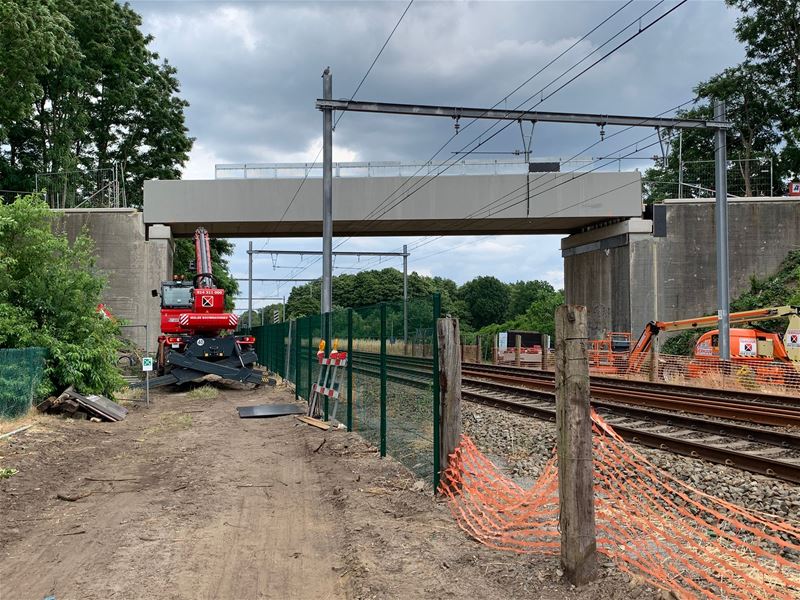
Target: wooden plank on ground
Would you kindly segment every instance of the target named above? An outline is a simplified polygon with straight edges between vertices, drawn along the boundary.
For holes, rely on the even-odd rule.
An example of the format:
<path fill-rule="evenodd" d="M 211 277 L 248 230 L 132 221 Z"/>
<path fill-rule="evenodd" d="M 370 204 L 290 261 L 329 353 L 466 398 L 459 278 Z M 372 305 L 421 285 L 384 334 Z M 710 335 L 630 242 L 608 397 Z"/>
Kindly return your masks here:
<path fill-rule="evenodd" d="M 321 420 L 310 417 L 303 415 L 295 415 L 295 418 L 300 421 L 323 430 L 330 430 L 330 425 Z"/>

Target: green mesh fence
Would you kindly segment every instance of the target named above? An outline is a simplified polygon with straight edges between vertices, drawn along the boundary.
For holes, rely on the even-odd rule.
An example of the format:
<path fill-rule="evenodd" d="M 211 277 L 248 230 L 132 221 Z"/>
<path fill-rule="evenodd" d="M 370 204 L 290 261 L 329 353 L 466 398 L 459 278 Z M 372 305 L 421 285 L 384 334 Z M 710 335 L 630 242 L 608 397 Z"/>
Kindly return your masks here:
<path fill-rule="evenodd" d="M 317 354 L 320 341 L 325 339 L 328 352 L 334 347 L 349 354 L 348 366 L 338 379 L 340 401 L 329 400 L 324 403 L 324 418 L 343 423 L 380 449 L 382 455 L 392 455 L 420 477 L 433 477 L 436 485 L 438 437 L 438 363 L 435 339 L 435 321 L 440 312 L 438 295 L 429 298 L 410 301 L 404 306 L 402 301 L 336 311 L 328 314 L 305 317 L 290 322 L 253 328 L 260 363 L 294 384 L 296 397 L 308 400 L 312 385 L 318 381 L 320 370 Z"/>
<path fill-rule="evenodd" d="M 0 418 L 14 418 L 25 414 L 31 407 L 36 390 L 41 383 L 44 372 L 46 353 L 44 348 L 0 349 Z"/>

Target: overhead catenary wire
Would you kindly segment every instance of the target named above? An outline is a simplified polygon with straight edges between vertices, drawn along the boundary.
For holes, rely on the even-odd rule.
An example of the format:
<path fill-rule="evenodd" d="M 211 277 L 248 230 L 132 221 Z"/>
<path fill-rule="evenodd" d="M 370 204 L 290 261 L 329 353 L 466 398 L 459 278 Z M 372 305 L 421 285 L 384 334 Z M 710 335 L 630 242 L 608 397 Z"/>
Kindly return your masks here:
<path fill-rule="evenodd" d="M 538 91 L 528 97 L 511 110 L 516 110 L 536 96 L 541 94 L 540 99 L 527 110 L 531 110 L 564 88 L 653 26 L 689 0 L 683 0 L 673 7 L 643 27 L 640 20 L 666 1 L 661 0 L 636 18 L 579 61 L 563 72 Z M 373 209 L 361 221 L 376 221 L 395 208 L 456 164 L 461 157 L 443 161 L 439 166 L 435 174 L 414 184 L 407 194 L 372 218 L 376 211 L 380 211 L 403 186 L 415 176 L 408 178 Z M 638 30 L 615 47 L 544 97 L 544 91 L 582 63 L 618 37 L 632 26 L 638 24 Z M 483 135 L 497 126 L 500 122 L 498 120 L 458 151 L 467 156 L 507 129 L 515 121 L 509 121 L 498 130 L 486 139 L 481 139 Z M 454 138 L 455 134 L 437 151 L 437 155 Z M 465 150 L 475 141 L 479 142 L 472 148 Z M 337 248 L 349 239 L 349 237 L 337 244 Z M 469 124 L 473 123 L 479 119 L 474 119 Z"/>
<path fill-rule="evenodd" d="M 538 92 L 522 102 L 524 103 L 538 93 L 543 95 L 529 110 L 531 110 L 566 87 L 607 58 L 641 35 L 687 2 L 689 0 L 682 0 L 674 6 L 644 26 L 641 26 L 641 19 L 662 4 L 665 0 L 661 0 L 633 22 L 625 27 L 583 59 L 554 79 Z M 639 29 L 620 43 L 565 82 L 545 96 L 543 94 L 545 90 L 583 62 L 587 58 L 612 41 L 635 22 L 639 22 Z M 388 212 L 403 202 L 455 164 L 457 160 L 451 162 L 448 166 L 440 170 L 419 185 L 390 206 L 384 209 L 375 218 L 369 218 L 374 214 L 376 209 L 382 208 L 395 192 L 393 192 L 362 220 L 376 221 Z M 466 152 L 467 155 L 481 147 L 513 123 L 510 121 L 486 139 L 479 139 L 484 135 L 482 134 L 467 144 L 462 150 L 478 140 L 477 144 Z M 296 273 L 295 276 L 315 264 L 311 263 Z M 348 238 L 336 244 L 339 248 Z M 441 151 L 450 142 L 448 141 L 437 153 Z M 443 166 L 449 161 L 446 161 L 439 166 Z M 488 127 L 487 131 L 492 130 Z"/>
<path fill-rule="evenodd" d="M 568 85 L 629 43 L 686 3 L 689 0 L 681 0 L 680 2 L 628 37 L 616 46 L 547 95 L 542 97 L 527 110 L 532 110 L 537 106 Z M 374 218 L 370 218 L 375 211 L 371 211 L 362 221 L 367 220 L 372 221 L 377 220 L 407 200 L 417 192 L 451 168 L 458 161 L 444 161 L 436 173 L 417 185 L 401 198 L 380 212 Z M 514 121 L 509 121 L 485 139 L 480 139 L 483 134 L 475 138 L 459 150 L 464 151 L 466 155 L 479 148 L 498 135 L 514 123 Z M 474 147 L 467 150 L 468 146 L 478 141 Z M 550 82 L 541 92 L 554 82 Z M 561 75 L 553 81 L 560 79 L 563 75 Z M 492 130 L 490 126 L 486 131 Z M 663 0 L 656 5 L 662 4 Z M 497 126 L 496 122 L 492 127 Z M 625 29 L 631 26 L 629 24 Z M 445 166 L 447 162 L 451 163 Z"/>
<path fill-rule="evenodd" d="M 349 101 L 352 101 L 367 79 L 385 49 L 415 0 L 410 0 L 405 9 L 397 21 L 357 86 L 351 95 Z M 314 168 L 322 151 L 321 145 L 309 169 L 308 167 L 298 187 L 277 223 L 280 224 L 285 217 L 302 188 L 308 178 L 309 174 Z M 345 113 L 346 112 L 340 112 L 333 124 L 333 131 Z"/>
<path fill-rule="evenodd" d="M 497 199 L 490 202 L 459 220 L 461 221 L 473 218 L 485 210 L 490 210 L 495 204 L 527 187 L 527 183 L 514 189 Z M 636 127 L 632 125 L 623 128 L 591 144 L 564 161 L 569 162 L 582 155 L 596 146 Z M 565 173 L 574 173 L 601 160 L 610 160 L 610 162 L 590 171 L 592 172 L 622 159 L 630 158 L 631 154 L 623 156 L 613 156 L 597 158 L 588 163 Z M 635 145 L 636 149 L 633 153 L 646 149 L 637 145 L 656 135 L 652 133 L 609 154 L 617 154 Z M 660 116 L 680 109 L 689 104 L 694 103 L 697 99 L 691 99 L 663 111 L 655 116 Z M 413 246 L 414 251 L 440 239 L 445 235 L 440 235 Z M 452 248 L 443 250 L 416 258 L 419 260 L 450 251 L 460 247 L 466 243 Z M 454 224 L 450 227 L 456 229 L 459 224 Z M 535 192 L 541 185 L 530 190 Z M 571 182 L 578 178 L 574 178 L 566 182 Z M 535 194 L 532 198 L 541 194 Z"/>
<path fill-rule="evenodd" d="M 559 60 L 604 25 L 634 2 L 628 1 L 622 6 L 614 11 L 599 23 L 592 28 L 567 48 L 554 58 L 547 63 L 510 92 L 506 94 L 491 107 L 487 112 L 494 109 L 521 89 Z M 456 136 L 459 133 L 457 130 L 441 147 L 424 163 L 392 192 L 376 207 L 361 220 L 369 218 L 376 210 L 378 210 L 412 179 L 417 176 L 424 167 L 438 156 Z M 624 27 L 614 35 L 556 78 L 552 80 L 541 90 L 536 95 L 557 81 L 571 70 L 605 46 L 634 24 L 666 0 L 662 0 L 638 17 L 633 21 Z M 459 132 L 464 132 L 467 128 L 480 119 L 474 118 L 465 125 L 461 127 Z M 349 237 L 338 242 L 336 246 L 337 248 L 348 241 Z M 530 96 L 515 107 L 518 108 L 534 96 Z M 421 240 L 425 240 L 424 236 Z"/>

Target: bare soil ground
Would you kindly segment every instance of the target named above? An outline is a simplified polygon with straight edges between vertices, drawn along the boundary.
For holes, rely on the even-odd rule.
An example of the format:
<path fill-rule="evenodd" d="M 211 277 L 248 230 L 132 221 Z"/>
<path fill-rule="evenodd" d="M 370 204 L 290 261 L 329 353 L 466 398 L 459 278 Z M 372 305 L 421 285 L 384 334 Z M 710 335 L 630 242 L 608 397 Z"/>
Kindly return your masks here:
<path fill-rule="evenodd" d="M 658 593 L 603 564 L 600 581 L 575 591 L 561 580 L 556 557 L 519 556 L 490 550 L 468 538 L 455 525 L 446 506 L 417 484 L 407 471 L 390 459 L 382 459 L 359 436 L 341 431 L 324 432 L 289 418 L 239 420 L 235 406 L 292 401 L 291 394 L 281 389 L 240 390 L 222 389 L 218 399 L 191 398 L 184 393 L 153 393 L 150 407 L 135 406 L 122 423 L 96 423 L 41 416 L 33 428 L 0 442 L 0 467 L 18 469 L 18 474 L 0 481 L 0 599 L 5 600 L 41 600 L 51 594 L 59 600 L 207 599 L 466 598 L 506 599 L 511 598 L 658 598 Z"/>

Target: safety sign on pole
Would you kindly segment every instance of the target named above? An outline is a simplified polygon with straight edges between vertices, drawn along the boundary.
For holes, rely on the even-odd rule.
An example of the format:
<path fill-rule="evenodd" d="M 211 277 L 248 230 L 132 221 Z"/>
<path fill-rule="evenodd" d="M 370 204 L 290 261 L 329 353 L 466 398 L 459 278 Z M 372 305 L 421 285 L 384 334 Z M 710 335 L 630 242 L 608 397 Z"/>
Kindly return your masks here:
<path fill-rule="evenodd" d="M 145 387 L 146 391 L 146 404 L 149 405 L 149 375 L 153 368 L 153 357 L 142 357 L 142 371 L 145 372 L 145 377 L 146 383 Z"/>

